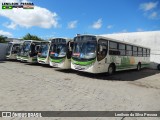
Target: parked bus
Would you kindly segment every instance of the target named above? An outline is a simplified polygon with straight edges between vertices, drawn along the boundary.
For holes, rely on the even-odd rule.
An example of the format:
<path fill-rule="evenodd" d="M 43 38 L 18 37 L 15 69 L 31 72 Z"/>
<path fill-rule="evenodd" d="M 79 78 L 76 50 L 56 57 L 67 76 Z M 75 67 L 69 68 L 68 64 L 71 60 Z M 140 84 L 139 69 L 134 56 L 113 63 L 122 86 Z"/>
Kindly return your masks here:
<path fill-rule="evenodd" d="M 19 42 L 9 42 L 7 48 L 6 55 L 6 59 L 15 59 L 16 61 L 17 54 L 20 48 L 20 44 L 22 43 Z"/>
<path fill-rule="evenodd" d="M 71 68 L 76 70 L 81 71 L 92 73 L 98 73 L 109 72 L 107 73 L 112 74 L 116 71 L 132 69 L 135 69 L 140 70 L 140 69 L 149 65 L 150 61 L 150 49 L 142 46 L 132 44 L 125 42 L 123 42 L 116 40 L 100 36 L 88 35 L 79 35 L 74 38 L 74 44 L 73 51 L 72 55 Z"/>
<path fill-rule="evenodd" d="M 71 58 L 73 45 L 73 41 L 72 39 L 64 38 L 55 38 L 51 40 L 51 43 L 49 55 L 49 62 L 50 66 L 57 67 L 64 69 L 70 69 L 71 67 Z"/>
<path fill-rule="evenodd" d="M 39 49 L 37 58 L 38 62 L 38 63 L 45 64 L 49 64 L 49 55 L 50 43 L 52 42 L 48 41 L 43 41 L 43 43 L 42 41 Z"/>
<path fill-rule="evenodd" d="M 37 57 L 39 46 L 41 43 L 40 41 L 29 40 L 25 40 L 22 47 L 21 56 L 21 61 L 28 62 L 36 63 L 37 61 Z"/>

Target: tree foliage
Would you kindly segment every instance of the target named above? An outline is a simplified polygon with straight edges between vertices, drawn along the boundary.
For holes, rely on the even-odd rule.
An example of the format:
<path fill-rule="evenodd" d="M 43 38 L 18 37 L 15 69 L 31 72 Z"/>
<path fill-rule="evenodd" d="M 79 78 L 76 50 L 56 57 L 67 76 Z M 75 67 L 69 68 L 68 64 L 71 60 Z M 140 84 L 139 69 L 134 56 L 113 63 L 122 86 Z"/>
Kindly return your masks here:
<path fill-rule="evenodd" d="M 6 40 L 8 38 L 2 35 L 0 35 L 0 43 L 6 43 Z"/>
<path fill-rule="evenodd" d="M 32 35 L 29 33 L 27 34 L 22 38 L 25 40 L 33 40 L 42 41 L 44 40 L 35 35 Z"/>

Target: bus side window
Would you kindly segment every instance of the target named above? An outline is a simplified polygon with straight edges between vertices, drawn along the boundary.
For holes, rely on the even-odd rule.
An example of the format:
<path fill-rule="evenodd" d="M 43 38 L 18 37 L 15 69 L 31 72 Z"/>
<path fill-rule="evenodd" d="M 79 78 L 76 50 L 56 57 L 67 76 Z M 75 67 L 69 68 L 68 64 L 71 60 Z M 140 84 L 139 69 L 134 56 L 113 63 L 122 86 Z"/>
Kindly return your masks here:
<path fill-rule="evenodd" d="M 147 57 L 147 49 L 143 48 L 143 57 Z"/>
<path fill-rule="evenodd" d="M 119 52 L 121 53 L 118 53 L 122 56 L 125 56 L 126 54 L 126 45 L 122 43 L 119 43 Z"/>
<path fill-rule="evenodd" d="M 138 47 L 134 46 L 133 47 L 133 56 L 137 56 L 138 54 Z"/>
<path fill-rule="evenodd" d="M 150 57 L 150 49 L 147 49 L 147 57 Z"/>
<path fill-rule="evenodd" d="M 109 41 L 109 55 L 120 55 L 120 51 L 118 49 L 118 43 L 116 42 Z"/>
<path fill-rule="evenodd" d="M 141 47 L 138 47 L 138 56 L 141 57 L 142 57 L 143 54 L 142 49 Z"/>
<path fill-rule="evenodd" d="M 128 56 L 132 56 L 133 54 L 133 47 L 130 45 L 126 45 L 126 55 Z"/>
<path fill-rule="evenodd" d="M 97 60 L 100 61 L 106 57 L 108 50 L 108 42 L 109 41 L 105 40 L 100 39 L 98 42 L 98 46 L 97 55 Z"/>

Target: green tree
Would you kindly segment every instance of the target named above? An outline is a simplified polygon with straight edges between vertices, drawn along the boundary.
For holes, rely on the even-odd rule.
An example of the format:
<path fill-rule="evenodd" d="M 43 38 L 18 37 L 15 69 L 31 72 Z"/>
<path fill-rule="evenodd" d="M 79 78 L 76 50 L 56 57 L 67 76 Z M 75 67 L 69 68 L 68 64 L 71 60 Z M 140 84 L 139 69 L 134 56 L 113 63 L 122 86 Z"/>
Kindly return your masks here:
<path fill-rule="evenodd" d="M 6 40 L 8 38 L 2 35 L 0 35 L 0 43 L 6 43 Z"/>
<path fill-rule="evenodd" d="M 44 40 L 35 35 L 32 35 L 29 33 L 27 34 L 22 38 L 25 40 L 33 40 L 42 41 Z"/>

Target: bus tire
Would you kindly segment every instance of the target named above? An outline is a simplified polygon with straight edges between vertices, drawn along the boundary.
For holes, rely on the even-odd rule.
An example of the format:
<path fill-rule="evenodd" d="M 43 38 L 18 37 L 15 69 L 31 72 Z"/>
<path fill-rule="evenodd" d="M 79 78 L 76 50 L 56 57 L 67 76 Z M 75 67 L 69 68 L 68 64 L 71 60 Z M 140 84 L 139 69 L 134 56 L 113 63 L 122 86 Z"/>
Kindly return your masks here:
<path fill-rule="evenodd" d="M 141 65 L 142 64 L 138 63 L 137 68 L 138 71 L 142 70 L 141 69 Z"/>
<path fill-rule="evenodd" d="M 108 74 L 111 75 L 115 72 L 115 66 L 112 64 L 111 64 L 108 69 Z"/>
<path fill-rule="evenodd" d="M 157 69 L 160 70 L 160 64 L 158 64 Z"/>

